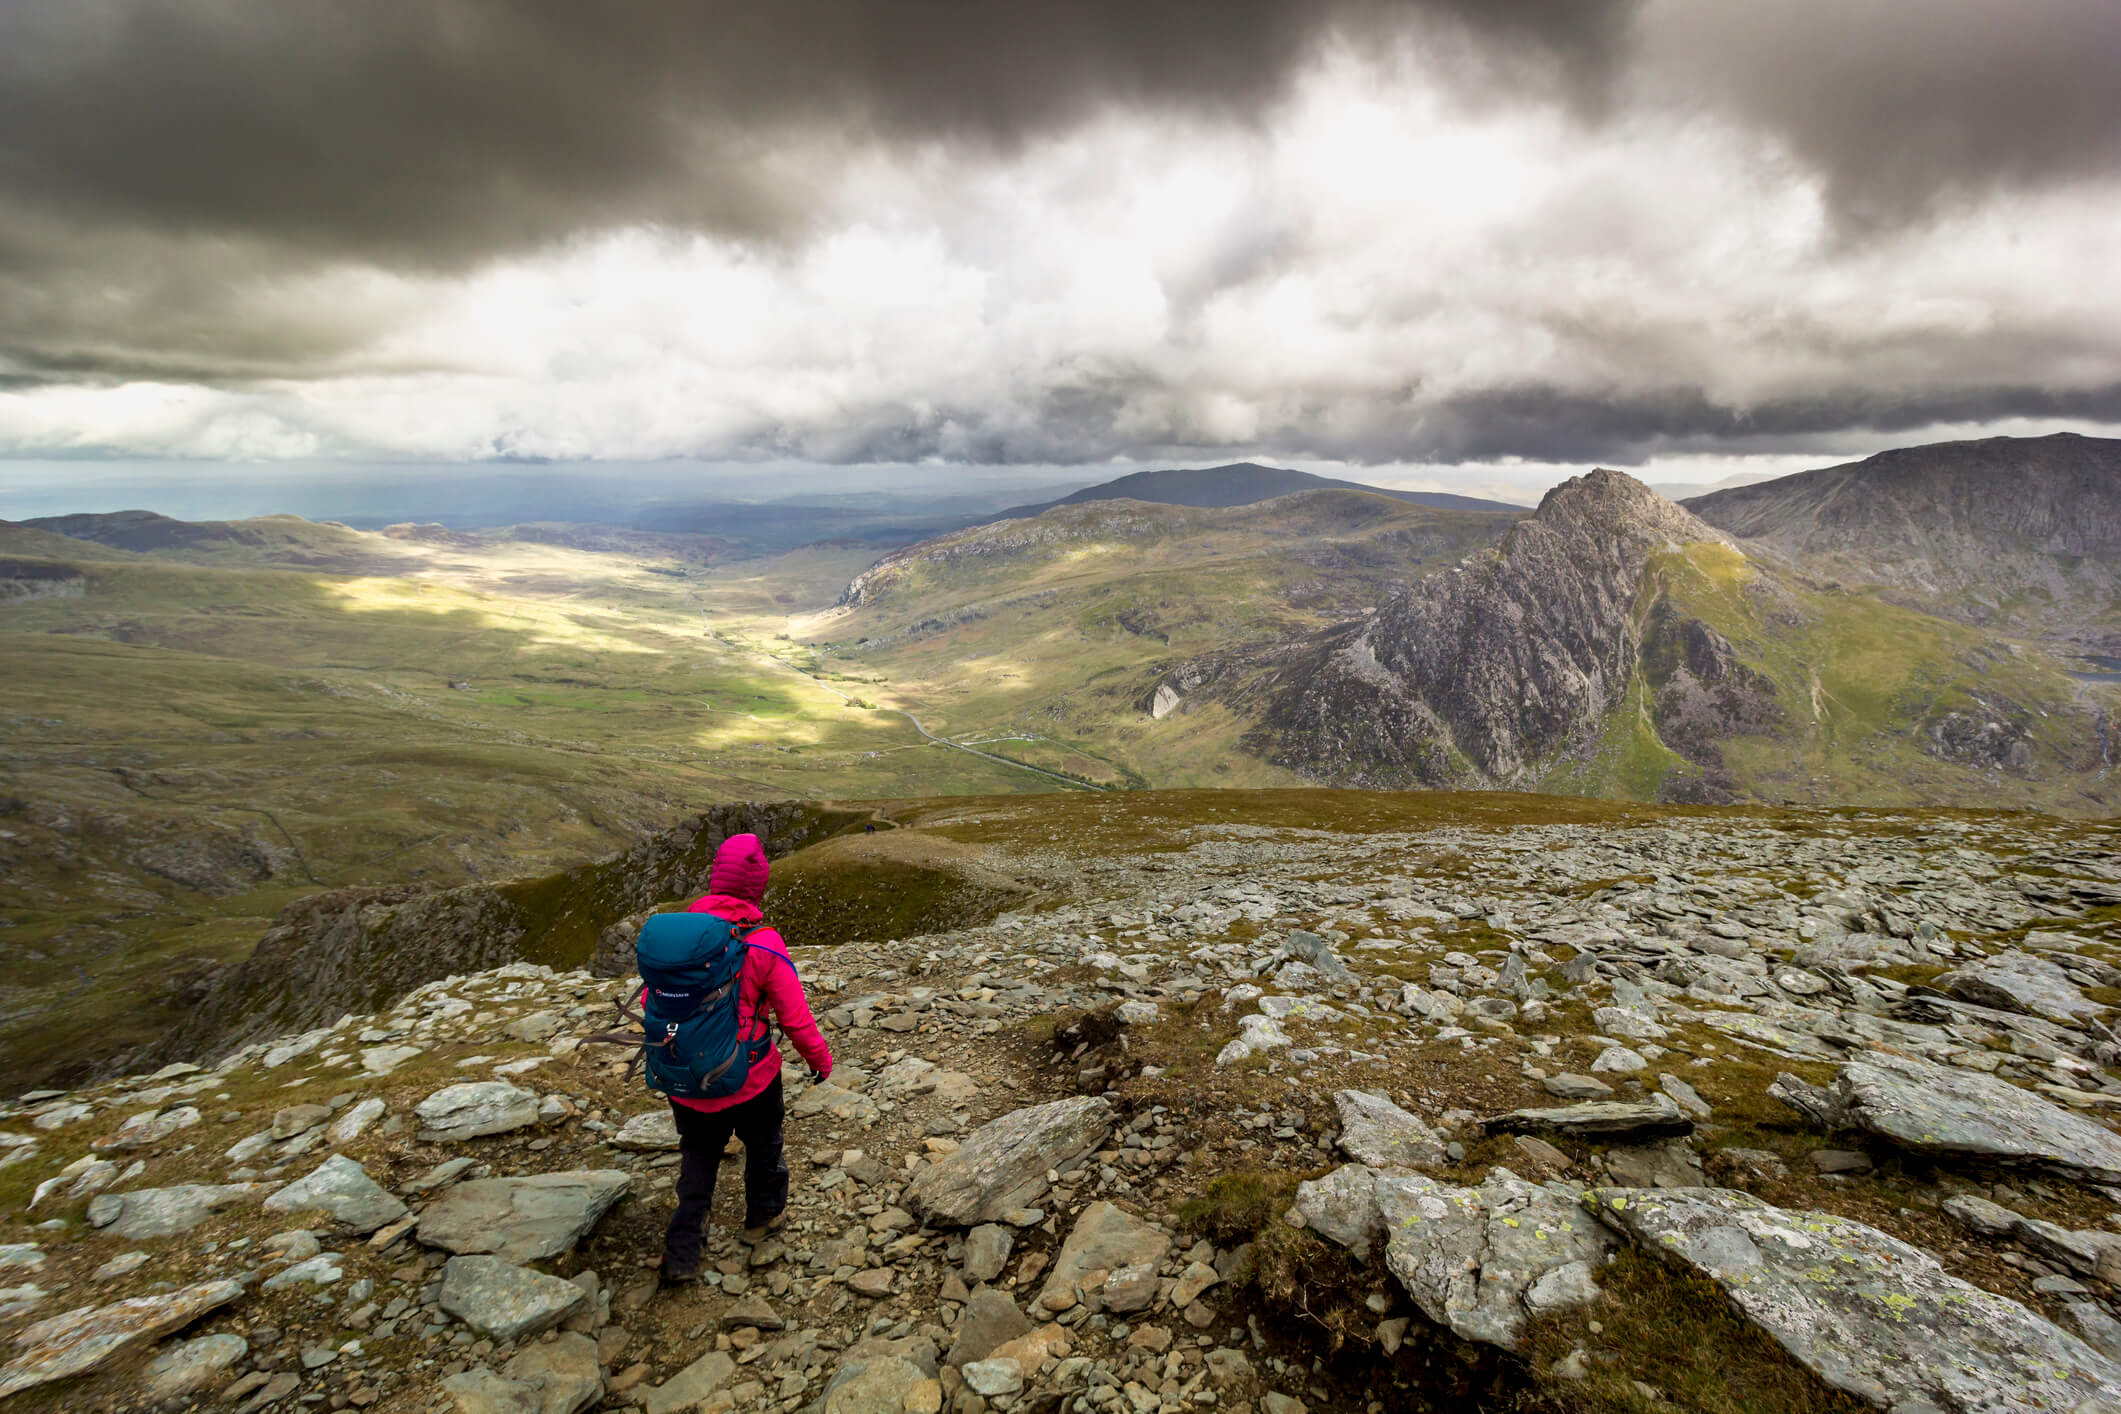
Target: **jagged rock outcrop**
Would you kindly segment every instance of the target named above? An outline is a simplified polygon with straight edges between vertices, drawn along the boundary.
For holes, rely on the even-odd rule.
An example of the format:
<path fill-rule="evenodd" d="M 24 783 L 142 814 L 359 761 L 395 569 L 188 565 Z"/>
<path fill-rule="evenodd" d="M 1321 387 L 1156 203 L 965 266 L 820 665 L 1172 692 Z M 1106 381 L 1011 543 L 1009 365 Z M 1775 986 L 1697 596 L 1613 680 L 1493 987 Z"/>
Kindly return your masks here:
<path fill-rule="evenodd" d="M 1310 778 L 1366 787 L 1530 785 L 1560 756 L 1594 742 L 1628 692 L 1638 665 L 1637 599 L 1652 552 L 1671 546 L 1728 538 L 1623 473 L 1600 470 L 1555 487 L 1532 517 L 1514 524 L 1499 546 L 1416 583 L 1364 618 L 1254 659 L 1225 663 L 1212 671 L 1235 697 L 1258 706 L 1261 724 L 1247 739 L 1248 748 Z"/>

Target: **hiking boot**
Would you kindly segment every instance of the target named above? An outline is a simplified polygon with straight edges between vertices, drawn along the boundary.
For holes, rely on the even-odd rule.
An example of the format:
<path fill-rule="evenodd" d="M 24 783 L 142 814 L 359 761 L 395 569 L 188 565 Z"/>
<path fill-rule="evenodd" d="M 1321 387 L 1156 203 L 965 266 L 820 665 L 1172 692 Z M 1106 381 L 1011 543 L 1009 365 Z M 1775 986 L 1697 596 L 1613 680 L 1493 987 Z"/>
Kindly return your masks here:
<path fill-rule="evenodd" d="M 666 1256 L 658 1265 L 658 1282 L 661 1287 L 677 1287 L 698 1283 L 702 1267 L 698 1264 L 685 1268 L 676 1267 Z"/>
<path fill-rule="evenodd" d="M 775 1214 L 770 1217 L 748 1222 L 741 1232 L 741 1239 L 744 1244 L 754 1246 L 763 1242 L 783 1226 L 785 1214 Z"/>

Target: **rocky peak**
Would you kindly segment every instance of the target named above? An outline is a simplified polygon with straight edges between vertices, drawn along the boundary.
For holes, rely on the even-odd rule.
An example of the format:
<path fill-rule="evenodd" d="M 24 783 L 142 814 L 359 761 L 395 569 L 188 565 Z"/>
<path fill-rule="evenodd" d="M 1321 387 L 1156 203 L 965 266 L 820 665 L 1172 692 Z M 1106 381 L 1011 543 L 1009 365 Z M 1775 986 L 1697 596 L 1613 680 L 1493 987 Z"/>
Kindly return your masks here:
<path fill-rule="evenodd" d="M 1662 497 L 1644 483 L 1622 472 L 1601 468 L 1563 482 L 1547 492 L 1529 524 L 1575 529 L 1587 535 L 1615 538 L 1661 538 L 1680 542 L 1727 541 L 1726 536 L 1677 504 Z"/>
<path fill-rule="evenodd" d="M 1364 618 L 1269 653 L 1267 673 L 1181 671 L 1194 685 L 1214 675 L 1239 693 L 1265 695 L 1262 725 L 1246 743 L 1270 760 L 1315 778 L 1373 787 L 1531 785 L 1562 756 L 1593 743 L 1627 692 L 1640 658 L 1637 600 L 1651 555 L 1663 547 L 1702 541 L 1729 544 L 1726 537 L 1630 476 L 1602 469 L 1554 487 L 1532 517 L 1513 526 L 1498 546 L 1411 586 Z"/>

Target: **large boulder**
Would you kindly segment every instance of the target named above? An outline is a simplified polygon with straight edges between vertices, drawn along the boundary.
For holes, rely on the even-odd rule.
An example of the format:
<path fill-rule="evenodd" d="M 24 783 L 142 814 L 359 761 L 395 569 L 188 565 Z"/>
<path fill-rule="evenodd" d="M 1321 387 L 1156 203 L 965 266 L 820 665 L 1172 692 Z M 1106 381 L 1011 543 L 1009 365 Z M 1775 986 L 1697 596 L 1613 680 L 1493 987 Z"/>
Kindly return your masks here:
<path fill-rule="evenodd" d="M 2039 1017 L 2071 1027 L 2108 1010 L 2085 996 L 2059 965 L 2047 959 L 2013 949 L 1979 960 L 1937 977 L 1934 985 L 1953 996 L 1976 1005 Z"/>
<path fill-rule="evenodd" d="M 1342 1125 L 1338 1146 L 1354 1160 L 1375 1166 L 1421 1168 L 1442 1165 L 1446 1160 L 1446 1139 L 1419 1118 L 1399 1107 L 1383 1094 L 1344 1089 L 1334 1096 Z"/>
<path fill-rule="evenodd" d="M 1617 1243 L 1583 1212 L 1575 1196 L 1532 1184 L 1498 1167 L 1476 1188 L 1451 1187 L 1420 1175 L 1379 1174 L 1376 1191 L 1387 1241 L 1386 1264 L 1426 1315 L 1464 1339 L 1515 1350 L 1528 1318 L 1591 1301 L 1600 1293 L 1593 1276 Z"/>
<path fill-rule="evenodd" d="M 1874 1051 L 1842 1067 L 1831 1087 L 1816 1087 L 1788 1074 L 1779 1075 L 1766 1092 L 1829 1130 L 1859 1130 L 1877 1135 L 1909 1151 L 1939 1157 L 2040 1164 L 2098 1182 L 2121 1183 L 2121 1134 L 1991 1075 Z"/>
<path fill-rule="evenodd" d="M 1030 1107 L 1000 1117 L 976 1130 L 955 1152 L 918 1174 L 907 1188 L 904 1202 L 928 1221 L 954 1226 L 966 1226 L 995 1221 L 1011 1209 L 1029 1206 L 1047 1190 L 1046 1172 L 1067 1167 L 1094 1150 L 1110 1133 L 1116 1118 L 1111 1104 L 1100 1096 L 1082 1096 Z"/>
<path fill-rule="evenodd" d="M 1083 1289 L 1092 1275 L 1145 1266 L 1152 1271 L 1172 1244 L 1169 1236 L 1155 1226 L 1101 1199 L 1088 1205 L 1078 1217 L 1051 1268 L 1036 1304 L 1055 1313 L 1071 1308 L 1087 1293 Z M 1103 1277 L 1097 1276 L 1094 1285 L 1102 1285 Z"/>
<path fill-rule="evenodd" d="M 281 1212 L 321 1211 L 336 1225 L 352 1233 L 369 1233 L 408 1215 L 406 1205 L 372 1179 L 358 1162 L 342 1155 L 333 1155 L 308 1175 L 289 1184 L 268 1196 L 263 1203 L 265 1210 Z"/>
<path fill-rule="evenodd" d="M 235 1281 L 222 1280 L 191 1285 L 156 1295 L 133 1298 L 102 1307 L 81 1307 L 35 1323 L 16 1334 L 14 1345 L 22 1353 L 0 1370 L 0 1400 L 36 1386 L 94 1371 L 130 1347 L 151 1342 L 242 1296 L 243 1287 Z"/>
<path fill-rule="evenodd" d="M 243 1183 L 220 1185 L 184 1184 L 165 1188 L 136 1190 L 121 1194 L 98 1194 L 90 1203 L 87 1216 L 91 1225 L 121 1239 L 138 1240 L 171 1236 L 188 1232 L 212 1215 L 228 1208 L 260 1200 L 270 1185 Z"/>
<path fill-rule="evenodd" d="M 1686 1190 L 1593 1189 L 1583 1204 L 1646 1251 L 1717 1283 L 1739 1311 L 1827 1384 L 1886 1409 L 1937 1409 L 1953 1414 L 2054 1414 L 2121 1390 L 2121 1366 L 2026 1308 L 1948 1275 L 1931 1255 L 1863 1224 L 1825 1212 L 1780 1210 L 1744 1192 L 1702 1188 Z"/>
<path fill-rule="evenodd" d="M 534 1093 L 501 1080 L 454 1084 L 424 1098 L 414 1109 L 421 1126 L 418 1138 L 423 1142 L 457 1141 L 513 1131 L 538 1123 L 539 1099 Z"/>
<path fill-rule="evenodd" d="M 590 1300 L 586 1289 L 576 1283 L 525 1268 L 498 1257 L 483 1255 L 452 1256 L 445 1265 L 439 1301 L 441 1309 L 497 1342 L 515 1340 L 551 1328 Z"/>
<path fill-rule="evenodd" d="M 631 1176 L 619 1170 L 590 1170 L 468 1181 L 449 1188 L 421 1214 L 415 1236 L 424 1244 L 459 1254 L 490 1254 L 514 1263 L 544 1260 L 568 1251 L 628 1191 Z"/>

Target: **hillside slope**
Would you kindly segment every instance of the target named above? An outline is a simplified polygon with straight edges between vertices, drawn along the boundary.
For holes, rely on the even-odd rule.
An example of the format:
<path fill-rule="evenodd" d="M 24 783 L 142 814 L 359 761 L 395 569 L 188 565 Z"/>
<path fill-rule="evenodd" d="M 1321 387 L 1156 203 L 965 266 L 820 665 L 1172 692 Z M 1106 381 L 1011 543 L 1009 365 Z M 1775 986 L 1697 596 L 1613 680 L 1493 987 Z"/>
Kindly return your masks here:
<path fill-rule="evenodd" d="M 1252 463 L 1239 463 L 1210 468 L 1139 472 L 1085 488 L 1055 500 L 1015 507 L 998 513 L 994 520 L 1034 517 L 1056 507 L 1102 501 L 1127 500 L 1202 508 L 1226 508 L 1249 505 L 1299 492 L 1330 489 L 1356 491 L 1432 508 L 1523 515 L 1524 506 L 1448 493 L 1403 491 Z"/>
<path fill-rule="evenodd" d="M 1168 730 L 1148 731 L 1141 704 L 1168 665 L 1244 643 L 1280 642 L 1348 618 L 1431 568 L 1447 565 L 1501 536 L 1510 517 L 1427 508 L 1361 492 L 1325 489 L 1231 509 L 1159 506 L 1137 501 L 1092 502 L 969 530 L 894 552 L 852 579 L 833 610 L 789 622 L 821 670 L 862 681 L 864 698 L 917 713 L 928 728 L 1103 783 L 1222 785 L 1293 784 L 1295 776 L 1233 750 L 1236 723 L 1197 713 Z"/>
<path fill-rule="evenodd" d="M 1247 720 L 1245 751 L 1311 780 L 1347 785 L 1540 788 L 1644 799 L 1762 798 L 1878 802 L 2014 802 L 2103 814 L 2116 808 L 2113 693 L 2072 681 L 2058 661 L 2009 641 L 1872 597 L 1810 586 L 1745 553 L 1723 533 L 1623 474 L 1602 470 L 1560 485 L 1495 547 L 1396 592 L 1367 614 L 1281 643 L 1202 656 L 1167 673 L 1154 690 L 1164 716 L 1206 705 Z"/>
<path fill-rule="evenodd" d="M 1896 601 L 2008 632 L 2037 636 L 2088 654 L 2121 655 L 2121 441 L 2063 434 L 2027 439 L 2002 437 L 1897 449 L 1857 462 L 1704 495 L 1685 503 L 1701 520 L 1784 556 L 1813 575 L 1877 588 Z"/>

